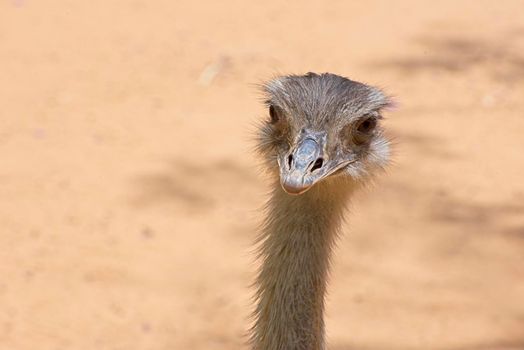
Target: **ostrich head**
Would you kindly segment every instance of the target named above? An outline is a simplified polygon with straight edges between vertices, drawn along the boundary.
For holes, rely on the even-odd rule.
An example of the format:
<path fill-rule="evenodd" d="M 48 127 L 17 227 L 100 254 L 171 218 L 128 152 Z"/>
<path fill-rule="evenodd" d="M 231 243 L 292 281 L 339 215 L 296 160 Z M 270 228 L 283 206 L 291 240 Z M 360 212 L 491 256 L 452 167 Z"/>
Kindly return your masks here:
<path fill-rule="evenodd" d="M 259 150 L 267 161 L 270 169 L 278 172 L 283 189 L 290 194 L 301 194 L 319 182 L 328 182 L 334 179 L 345 179 L 358 180 L 387 164 L 389 157 L 389 143 L 380 127 L 381 110 L 392 103 L 379 89 L 332 74 L 327 73 L 323 74 L 308 73 L 300 76 L 293 75 L 276 78 L 263 86 L 269 115 L 268 120 L 261 126 L 258 141 Z"/>

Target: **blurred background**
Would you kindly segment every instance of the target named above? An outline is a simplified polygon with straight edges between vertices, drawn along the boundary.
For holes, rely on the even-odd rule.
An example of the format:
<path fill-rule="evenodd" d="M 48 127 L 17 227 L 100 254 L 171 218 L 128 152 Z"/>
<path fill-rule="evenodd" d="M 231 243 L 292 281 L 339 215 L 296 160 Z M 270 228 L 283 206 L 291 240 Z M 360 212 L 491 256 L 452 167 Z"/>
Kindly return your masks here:
<path fill-rule="evenodd" d="M 524 349 L 524 1 L 515 1 L 252 1 L 62 1 L 4 0 L 0 6 L 0 349 L 15 350 L 109 349 L 114 350 L 243 349 L 251 304 L 250 286 L 256 267 L 251 250 L 269 186 L 251 149 L 255 123 L 266 116 L 256 84 L 281 73 L 333 72 L 380 87 L 396 98 L 398 109 L 387 114 L 385 125 L 395 142 L 394 163 L 375 185 L 357 197 L 334 259 L 327 309 L 328 349 L 505 350 Z"/>

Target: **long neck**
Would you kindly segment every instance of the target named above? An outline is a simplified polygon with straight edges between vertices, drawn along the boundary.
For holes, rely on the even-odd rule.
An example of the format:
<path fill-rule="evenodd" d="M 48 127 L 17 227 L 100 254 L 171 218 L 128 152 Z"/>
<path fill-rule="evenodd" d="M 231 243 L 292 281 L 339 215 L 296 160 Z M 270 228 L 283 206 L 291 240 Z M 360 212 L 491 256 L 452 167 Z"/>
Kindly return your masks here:
<path fill-rule="evenodd" d="M 250 339 L 254 350 L 324 350 L 324 298 L 331 252 L 341 222 L 345 204 L 352 187 L 345 184 L 330 192 L 325 186 L 334 186 L 330 184 L 318 184 L 301 196 L 289 196 L 277 184 L 267 208 L 268 212 L 260 242 L 260 254 L 262 264 L 257 280 L 257 306 L 254 314 L 255 321 Z"/>

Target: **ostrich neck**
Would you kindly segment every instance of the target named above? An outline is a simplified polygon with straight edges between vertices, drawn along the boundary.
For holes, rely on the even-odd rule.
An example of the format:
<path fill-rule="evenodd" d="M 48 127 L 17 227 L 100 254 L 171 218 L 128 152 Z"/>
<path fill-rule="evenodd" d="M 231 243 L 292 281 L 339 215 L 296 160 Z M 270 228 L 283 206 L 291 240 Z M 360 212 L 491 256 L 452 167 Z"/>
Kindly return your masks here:
<path fill-rule="evenodd" d="M 338 186 L 332 182 L 318 184 L 304 194 L 297 196 L 289 196 L 277 185 L 269 203 L 267 216 L 261 238 L 260 255 L 262 259 L 262 265 L 256 283 L 258 288 L 257 293 L 258 304 L 255 311 L 255 322 L 252 332 L 252 342 L 254 350 L 324 350 L 324 298 L 331 252 L 341 221 L 346 201 L 352 187 L 345 184 Z"/>

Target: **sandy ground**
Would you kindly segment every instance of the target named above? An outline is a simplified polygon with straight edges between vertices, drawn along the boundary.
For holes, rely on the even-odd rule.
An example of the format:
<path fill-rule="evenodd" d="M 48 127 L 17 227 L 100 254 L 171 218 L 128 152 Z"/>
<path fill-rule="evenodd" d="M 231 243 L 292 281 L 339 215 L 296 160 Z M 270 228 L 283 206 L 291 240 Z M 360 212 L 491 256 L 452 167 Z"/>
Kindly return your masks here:
<path fill-rule="evenodd" d="M 524 1 L 332 1 L 328 3 L 261 1 L 55 1 L 7 0 L 0 2 L 0 350 L 77 350 L 247 349 L 244 338 L 250 306 L 250 284 L 256 267 L 251 252 L 268 186 L 251 151 L 253 124 L 265 115 L 255 84 L 278 73 L 333 72 L 379 86 L 396 97 L 399 109 L 388 114 L 386 126 L 396 141 L 395 163 L 371 190 L 359 194 L 334 261 L 327 315 L 329 350 L 427 350 L 524 350 Z"/>

